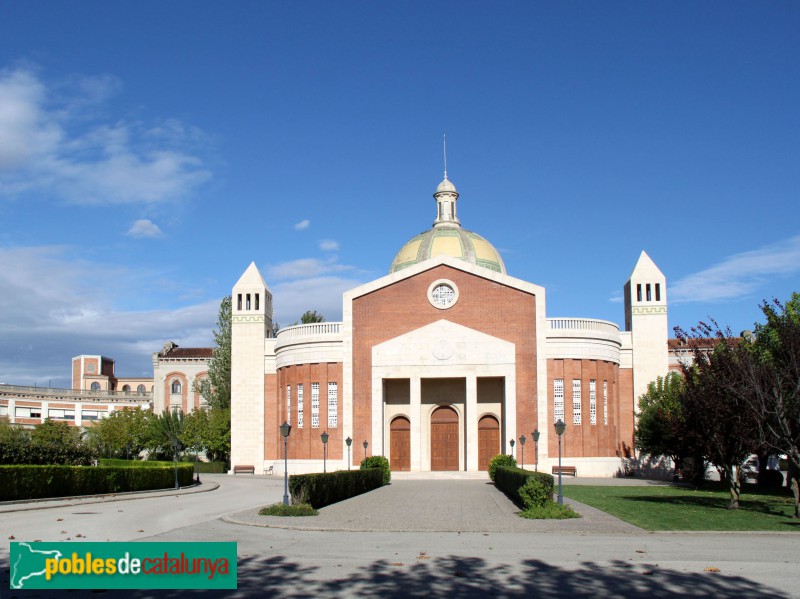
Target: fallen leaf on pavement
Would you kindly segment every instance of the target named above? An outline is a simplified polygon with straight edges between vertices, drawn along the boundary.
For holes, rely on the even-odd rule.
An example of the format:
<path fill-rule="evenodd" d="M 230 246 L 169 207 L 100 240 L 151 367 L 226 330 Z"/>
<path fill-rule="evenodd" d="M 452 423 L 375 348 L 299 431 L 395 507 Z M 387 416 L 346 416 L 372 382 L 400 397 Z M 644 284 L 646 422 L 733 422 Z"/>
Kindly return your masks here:
<path fill-rule="evenodd" d="M 14 540 L 15 538 L 15 536 L 13 535 L 11 535 L 7 538 L 10 540 Z"/>
<path fill-rule="evenodd" d="M 398 566 L 396 567 L 403 566 L 404 566 L 404 563 L 400 562 L 397 562 L 393 563 L 388 564 L 392 566 Z"/>
<path fill-rule="evenodd" d="M 721 571 L 718 567 L 706 567 L 705 569 L 704 567 L 704 572 L 706 572 L 717 573 Z"/>

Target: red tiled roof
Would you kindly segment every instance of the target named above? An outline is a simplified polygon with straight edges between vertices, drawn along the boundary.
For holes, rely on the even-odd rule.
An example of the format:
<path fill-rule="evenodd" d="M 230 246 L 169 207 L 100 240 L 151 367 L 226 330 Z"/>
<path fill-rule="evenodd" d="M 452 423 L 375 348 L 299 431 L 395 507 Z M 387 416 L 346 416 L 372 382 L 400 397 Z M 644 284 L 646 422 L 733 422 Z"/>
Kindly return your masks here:
<path fill-rule="evenodd" d="M 198 358 L 211 359 L 213 348 L 190 348 L 176 347 L 167 352 L 159 352 L 158 356 L 162 358 Z"/>
<path fill-rule="evenodd" d="M 688 350 L 692 350 L 696 348 L 713 349 L 720 340 L 716 338 L 701 338 L 699 339 L 691 338 L 687 340 L 683 340 L 675 338 L 668 339 L 668 350 L 677 350 L 681 349 Z M 737 337 L 733 339 L 735 345 L 741 341 L 741 338 Z"/>

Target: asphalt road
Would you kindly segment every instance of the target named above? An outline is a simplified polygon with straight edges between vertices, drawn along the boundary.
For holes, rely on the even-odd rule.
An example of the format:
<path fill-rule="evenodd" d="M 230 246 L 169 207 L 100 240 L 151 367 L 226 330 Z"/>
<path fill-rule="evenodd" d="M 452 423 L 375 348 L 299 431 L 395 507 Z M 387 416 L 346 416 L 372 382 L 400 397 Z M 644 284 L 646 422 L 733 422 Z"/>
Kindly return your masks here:
<path fill-rule="evenodd" d="M 502 532 L 370 532 L 331 530 L 301 530 L 234 524 L 220 518 L 244 513 L 282 498 L 282 481 L 270 478 L 207 476 L 221 486 L 209 492 L 65 505 L 35 506 L 43 509 L 15 511 L 0 507 L 0 532 L 4 539 L 57 541 L 62 540 L 237 541 L 239 556 L 239 591 L 220 593 L 181 591 L 62 591 L 58 593 L 8 590 L 8 541 L 0 546 L 3 579 L 0 583 L 0 597 L 181 597 L 186 596 L 289 597 L 406 596 L 499 597 L 677 597 L 800 597 L 800 534 L 654 534 L 627 528 L 618 532 L 594 532 L 585 530 Z M 420 521 L 433 509 L 463 512 L 475 504 L 486 511 L 493 502 L 503 511 L 502 500 L 478 501 L 475 494 L 496 492 L 481 481 L 474 481 L 474 490 L 453 486 L 452 481 L 425 481 L 430 487 L 415 487 L 416 502 L 392 503 L 385 511 L 387 520 Z M 376 495 L 372 511 L 383 509 L 389 488 Z M 370 507 L 359 502 L 347 517 Z M 406 481 L 397 481 L 395 488 L 400 491 Z M 455 492 L 441 493 L 446 484 Z"/>

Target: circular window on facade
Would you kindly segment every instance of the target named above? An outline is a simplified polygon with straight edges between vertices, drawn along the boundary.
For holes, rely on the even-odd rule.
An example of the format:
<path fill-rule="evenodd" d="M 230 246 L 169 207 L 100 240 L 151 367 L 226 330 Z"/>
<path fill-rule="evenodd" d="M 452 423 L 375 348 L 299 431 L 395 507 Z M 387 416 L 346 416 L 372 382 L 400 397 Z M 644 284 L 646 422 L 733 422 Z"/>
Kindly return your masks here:
<path fill-rule="evenodd" d="M 458 290 L 455 284 L 448 280 L 438 280 L 431 284 L 428 290 L 428 298 L 431 304 L 438 309 L 447 309 L 454 305 L 458 299 Z"/>

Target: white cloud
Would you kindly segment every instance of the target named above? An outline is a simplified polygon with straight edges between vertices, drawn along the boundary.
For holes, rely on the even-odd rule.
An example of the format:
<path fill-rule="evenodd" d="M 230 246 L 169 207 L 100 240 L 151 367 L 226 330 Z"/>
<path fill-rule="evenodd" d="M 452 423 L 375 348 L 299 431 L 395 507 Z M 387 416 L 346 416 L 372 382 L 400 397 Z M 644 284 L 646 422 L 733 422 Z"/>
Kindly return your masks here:
<path fill-rule="evenodd" d="M 47 86 L 32 69 L 0 70 L 0 196 L 13 196 L 32 191 L 46 192 L 68 203 L 94 205 L 172 202 L 182 198 L 211 176 L 198 157 L 185 150 L 201 137 L 197 130 L 170 119 L 149 129 L 140 123 L 119 120 L 111 124 L 92 124 L 98 114 L 102 114 L 101 105 L 120 85 L 111 77 L 75 78 L 64 83 Z"/>
<path fill-rule="evenodd" d="M 136 238 L 157 238 L 163 236 L 163 231 L 153 222 L 147 219 L 141 219 L 134 222 L 129 229 L 127 233 L 128 236 Z"/>
<path fill-rule="evenodd" d="M 294 225 L 294 229 L 299 231 L 302 230 L 308 229 L 310 225 L 310 220 L 306 219 L 304 219 Z"/>
<path fill-rule="evenodd" d="M 772 278 L 788 276 L 800 272 L 800 235 L 758 249 L 733 255 L 714 266 L 682 278 L 673 284 L 670 291 L 670 301 L 675 303 L 720 301 L 740 298 L 757 291 L 759 287 Z"/>
<path fill-rule="evenodd" d="M 339 245 L 338 241 L 329 239 L 319 241 L 319 247 L 322 251 L 329 252 L 335 252 L 339 250 Z"/>
<path fill-rule="evenodd" d="M 150 273 L 76 259 L 71 248 L 60 246 L 19 248 L 0 248 L 0 328 L 3 332 L 3 341 L 0 345 L 0 383 L 44 384 L 51 380 L 55 386 L 69 385 L 70 357 L 82 354 L 102 354 L 116 359 L 118 374 L 133 376 L 152 376 L 151 353 L 159 350 L 165 341 L 172 340 L 183 346 L 209 346 L 219 304 L 216 300 L 171 309 L 129 310 L 117 308 L 131 288 L 142 296 L 149 289 L 158 289 L 159 273 Z"/>
<path fill-rule="evenodd" d="M 266 273 L 267 279 L 277 280 L 302 279 L 312 278 L 335 273 L 356 270 L 353 266 L 338 264 L 335 257 L 331 257 L 323 260 L 312 258 L 299 259 L 282 263 L 280 264 L 267 266 Z"/>

